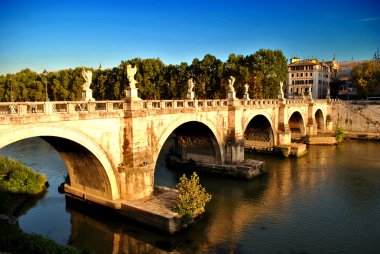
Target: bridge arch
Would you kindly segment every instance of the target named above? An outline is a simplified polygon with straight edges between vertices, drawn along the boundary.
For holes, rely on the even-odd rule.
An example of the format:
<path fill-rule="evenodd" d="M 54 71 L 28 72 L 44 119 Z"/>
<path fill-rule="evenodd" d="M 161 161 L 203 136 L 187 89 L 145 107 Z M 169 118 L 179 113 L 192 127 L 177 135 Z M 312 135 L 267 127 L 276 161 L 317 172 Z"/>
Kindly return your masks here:
<path fill-rule="evenodd" d="M 275 131 L 272 123 L 270 118 L 267 114 L 263 113 L 255 113 L 248 118 L 243 124 L 244 135 L 245 145 L 257 147 L 261 147 L 272 148 L 277 144 L 276 135 L 274 135 Z"/>
<path fill-rule="evenodd" d="M 217 143 L 214 143 L 216 155 L 216 159 L 219 163 L 223 163 L 224 154 L 223 151 L 223 134 L 217 129 L 215 124 L 208 118 L 197 115 L 187 115 L 176 118 L 173 122 L 172 120 L 169 125 L 162 131 L 158 138 L 157 142 L 154 146 L 155 148 L 154 161 L 156 162 L 164 144 L 171 134 L 178 128 L 188 123 L 198 123 L 208 129 Z"/>
<path fill-rule="evenodd" d="M 113 200 L 119 198 L 119 190 L 116 179 L 115 171 L 107 154 L 99 145 L 95 140 L 83 132 L 66 127 L 52 126 L 46 126 L 39 124 L 34 124 L 15 128 L 8 134 L 1 135 L 0 140 L 0 148 L 21 140 L 34 137 L 38 137 L 42 138 L 48 142 L 59 152 L 67 167 L 71 186 L 87 192 L 87 193 Z"/>
<path fill-rule="evenodd" d="M 325 118 L 322 110 L 321 109 L 317 109 L 314 114 L 315 121 L 317 125 L 317 129 L 318 131 L 322 131 L 325 130 Z"/>
<path fill-rule="evenodd" d="M 306 136 L 306 123 L 305 123 L 303 115 L 298 111 L 294 111 L 290 116 L 288 120 L 288 124 L 291 131 L 291 138 L 294 139 L 300 138 Z"/>

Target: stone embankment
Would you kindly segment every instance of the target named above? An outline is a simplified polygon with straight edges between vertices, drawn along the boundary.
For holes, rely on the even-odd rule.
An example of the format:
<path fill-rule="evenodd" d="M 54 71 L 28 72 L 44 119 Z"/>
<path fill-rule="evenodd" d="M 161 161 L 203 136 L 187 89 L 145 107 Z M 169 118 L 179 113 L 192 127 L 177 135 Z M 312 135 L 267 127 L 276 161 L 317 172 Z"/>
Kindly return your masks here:
<path fill-rule="evenodd" d="M 109 201 L 87 193 L 83 194 L 83 191 L 79 191 L 65 183 L 64 188 L 66 195 L 78 200 L 89 204 L 90 205 L 102 205 L 106 207 L 111 208 L 113 212 L 156 229 L 170 234 L 174 234 L 187 227 L 187 224 L 181 215 L 172 211 L 172 206 L 175 201 L 178 194 L 177 190 L 172 189 L 165 187 L 156 187 L 152 195 L 141 199 L 127 201 L 118 199 L 118 200 Z"/>
<path fill-rule="evenodd" d="M 349 102 L 344 102 L 333 104 L 332 113 L 332 121 L 334 125 L 334 129 L 339 127 L 343 129 L 346 137 L 353 138 L 380 139 L 380 102 L 360 101 L 347 101 Z"/>
<path fill-rule="evenodd" d="M 181 159 L 176 156 L 170 155 L 166 159 L 167 166 L 172 169 L 187 171 L 192 171 L 201 172 L 218 175 L 227 176 L 240 179 L 251 180 L 265 174 L 264 163 L 263 161 L 252 160 L 250 159 L 245 161 L 241 163 L 227 164 L 219 164 L 203 162 L 198 162 L 191 160 L 185 160 Z"/>

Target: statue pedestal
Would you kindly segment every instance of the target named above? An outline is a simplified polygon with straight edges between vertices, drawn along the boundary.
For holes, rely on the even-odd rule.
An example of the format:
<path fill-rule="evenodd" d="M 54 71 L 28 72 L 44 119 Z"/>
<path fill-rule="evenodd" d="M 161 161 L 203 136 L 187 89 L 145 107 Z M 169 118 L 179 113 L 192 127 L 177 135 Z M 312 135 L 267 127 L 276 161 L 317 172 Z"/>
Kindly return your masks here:
<path fill-rule="evenodd" d="M 243 99 L 247 100 L 251 100 L 250 99 L 248 92 L 247 94 L 243 94 Z"/>
<path fill-rule="evenodd" d="M 228 96 L 227 99 L 236 99 L 236 92 L 228 92 Z"/>
<path fill-rule="evenodd" d="M 127 99 L 141 99 L 138 96 L 138 88 L 131 88 L 129 87 L 125 89 L 125 95 Z"/>
<path fill-rule="evenodd" d="M 82 91 L 82 96 L 81 101 L 95 101 L 95 100 L 92 96 L 92 89 L 86 89 Z"/>
<path fill-rule="evenodd" d="M 187 99 L 190 100 L 194 100 L 195 97 L 194 92 L 188 92 L 187 95 Z"/>

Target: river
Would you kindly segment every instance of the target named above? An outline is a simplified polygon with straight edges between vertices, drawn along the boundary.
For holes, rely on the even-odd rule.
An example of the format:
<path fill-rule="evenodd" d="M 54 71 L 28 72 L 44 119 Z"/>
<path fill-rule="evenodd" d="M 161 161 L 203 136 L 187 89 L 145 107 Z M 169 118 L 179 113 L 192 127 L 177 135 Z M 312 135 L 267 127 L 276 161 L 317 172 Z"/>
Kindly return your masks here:
<path fill-rule="evenodd" d="M 181 233 L 171 237 L 139 224 L 114 216 L 103 210 L 81 208 L 63 195 L 58 193 L 57 188 L 67 174 L 66 167 L 56 151 L 46 142 L 38 138 L 34 138 L 15 143 L 0 150 L 0 154 L 11 157 L 38 171 L 47 174 L 50 185 L 46 195 L 24 214 L 19 217 L 19 225 L 26 233 L 36 232 L 63 244 L 87 248 L 94 253 L 164 253 L 168 251 L 178 253 L 380 253 L 380 143 L 348 141 L 335 146 L 308 146 L 309 153 L 300 158 L 281 158 L 268 155 L 246 154 L 246 157 L 265 161 L 267 173 L 264 177 L 251 181 L 243 181 L 204 174 L 200 175 L 201 183 L 212 196 L 212 201 L 207 205 L 205 214 L 201 219 Z M 182 173 L 167 170 L 161 156 L 156 166 L 155 184 L 174 187 Z"/>

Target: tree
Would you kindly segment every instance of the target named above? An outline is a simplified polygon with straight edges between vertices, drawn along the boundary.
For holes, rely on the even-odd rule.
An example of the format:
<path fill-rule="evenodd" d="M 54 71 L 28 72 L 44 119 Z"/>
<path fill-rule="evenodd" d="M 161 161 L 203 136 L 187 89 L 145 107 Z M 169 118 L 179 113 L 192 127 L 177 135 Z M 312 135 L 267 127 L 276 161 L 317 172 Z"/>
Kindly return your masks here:
<path fill-rule="evenodd" d="M 194 171 L 192 175 L 189 180 L 185 174 L 181 177 L 179 182 L 176 186 L 179 192 L 174 205 L 173 206 L 173 211 L 191 219 L 196 217 L 201 214 L 205 211 L 205 205 L 211 200 L 212 196 L 206 192 L 206 190 L 200 185 L 198 176 Z"/>
<path fill-rule="evenodd" d="M 279 83 L 286 81 L 287 69 L 287 63 L 286 59 L 281 50 L 260 49 L 260 50 L 253 54 L 246 57 L 247 64 L 249 68 L 251 78 L 250 76 L 249 80 L 254 83 L 252 84 L 254 91 L 254 98 L 277 98 L 279 87 Z"/>
<path fill-rule="evenodd" d="M 370 61 L 355 67 L 352 72 L 352 83 L 354 87 L 357 91 L 359 97 L 364 98 L 368 98 L 368 95 L 375 92 L 376 90 L 380 90 L 380 62 Z"/>

